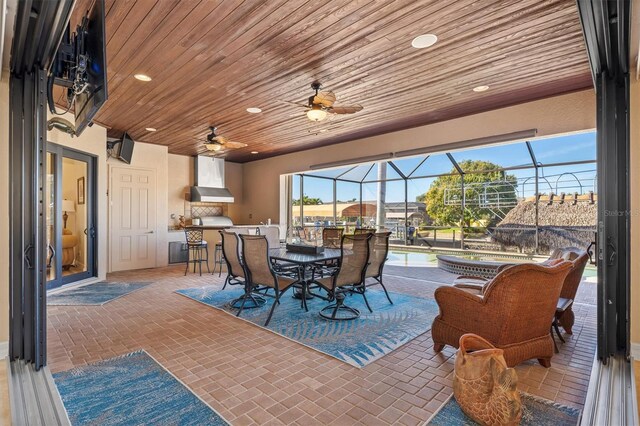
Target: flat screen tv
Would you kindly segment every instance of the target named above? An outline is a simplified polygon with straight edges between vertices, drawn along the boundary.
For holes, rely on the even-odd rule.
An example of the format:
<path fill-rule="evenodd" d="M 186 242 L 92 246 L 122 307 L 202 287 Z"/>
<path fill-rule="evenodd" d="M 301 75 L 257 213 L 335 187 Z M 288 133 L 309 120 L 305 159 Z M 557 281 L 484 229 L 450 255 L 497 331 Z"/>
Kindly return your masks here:
<path fill-rule="evenodd" d="M 97 0 L 82 26 L 77 30 L 82 33 L 77 35 L 76 51 L 77 57 L 82 57 L 86 59 L 86 81 L 88 85 L 87 89 L 75 96 L 75 131 L 78 136 L 89 125 L 96 114 L 107 99 L 107 85 L 105 35 L 105 0 Z"/>
<path fill-rule="evenodd" d="M 118 155 L 117 158 L 126 163 L 130 164 L 132 159 L 133 151 L 135 143 L 133 139 L 125 132 L 120 143 L 120 147 L 118 151 Z"/>

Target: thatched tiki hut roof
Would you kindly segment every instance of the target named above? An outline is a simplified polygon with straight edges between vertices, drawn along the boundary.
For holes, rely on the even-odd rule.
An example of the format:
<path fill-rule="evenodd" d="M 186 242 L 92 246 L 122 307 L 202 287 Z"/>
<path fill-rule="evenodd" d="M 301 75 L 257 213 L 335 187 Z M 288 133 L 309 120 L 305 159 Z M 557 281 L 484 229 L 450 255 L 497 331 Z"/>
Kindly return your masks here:
<path fill-rule="evenodd" d="M 595 237 L 597 214 L 597 197 L 593 196 L 593 202 L 589 195 L 578 197 L 575 202 L 572 196 L 561 202 L 557 196 L 551 199 L 547 196 L 540 197 L 539 204 L 538 228 L 539 232 L 539 252 L 549 252 L 555 248 L 572 246 L 586 248 Z M 535 199 L 526 199 L 513 208 L 497 226 L 492 233 L 493 241 L 506 246 L 515 246 L 527 251 L 533 251 L 535 247 Z"/>

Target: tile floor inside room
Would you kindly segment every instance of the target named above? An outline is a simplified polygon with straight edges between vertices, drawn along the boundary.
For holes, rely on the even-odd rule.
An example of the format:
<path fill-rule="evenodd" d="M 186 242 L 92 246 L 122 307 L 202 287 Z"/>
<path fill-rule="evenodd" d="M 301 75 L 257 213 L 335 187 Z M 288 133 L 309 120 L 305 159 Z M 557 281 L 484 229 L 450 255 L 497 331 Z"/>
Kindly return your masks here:
<path fill-rule="evenodd" d="M 173 292 L 178 289 L 222 284 L 225 276 L 188 274 L 185 278 L 183 265 L 163 268 L 110 274 L 108 281 L 150 281 L 152 285 L 101 306 L 48 306 L 48 362 L 52 373 L 141 349 L 145 350 L 200 397 L 235 425 L 256 424 L 336 424 L 340 425 L 421 424 L 433 414 L 452 393 L 452 378 L 455 350 L 449 347 L 439 354 L 434 353 L 430 333 L 427 332 L 387 355 L 360 369 Z M 581 408 L 584 402 L 596 344 L 595 282 L 582 282 L 575 305 L 576 322 L 573 336 L 565 335 L 566 343 L 559 343 L 560 353 L 553 356 L 551 369 L 544 369 L 534 360 L 516 366 L 521 390 L 564 404 Z M 406 268 L 395 266 L 386 268 L 386 281 L 388 290 L 430 298 L 437 287 L 449 284 L 455 276 L 434 268 Z M 403 272 L 408 276 L 429 278 L 403 278 Z"/>

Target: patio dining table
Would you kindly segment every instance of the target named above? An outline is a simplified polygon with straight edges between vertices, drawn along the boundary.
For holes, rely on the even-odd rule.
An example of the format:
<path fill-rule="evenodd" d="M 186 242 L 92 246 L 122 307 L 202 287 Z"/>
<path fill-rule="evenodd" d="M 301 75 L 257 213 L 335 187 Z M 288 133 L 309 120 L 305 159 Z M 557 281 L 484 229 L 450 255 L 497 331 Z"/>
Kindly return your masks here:
<path fill-rule="evenodd" d="M 294 285 L 300 289 L 300 293 L 294 293 L 294 297 L 299 297 L 301 300 L 301 306 L 308 311 L 306 300 L 307 298 L 318 297 L 327 300 L 327 298 L 319 294 L 311 292 L 310 288 L 313 283 L 313 269 L 317 264 L 325 262 L 339 260 L 342 252 L 338 249 L 332 249 L 326 248 L 322 253 L 316 254 L 309 254 L 297 253 L 289 251 L 282 246 L 281 248 L 273 248 L 269 250 L 270 259 L 274 262 L 287 265 L 293 265 L 297 271 L 298 282 Z"/>

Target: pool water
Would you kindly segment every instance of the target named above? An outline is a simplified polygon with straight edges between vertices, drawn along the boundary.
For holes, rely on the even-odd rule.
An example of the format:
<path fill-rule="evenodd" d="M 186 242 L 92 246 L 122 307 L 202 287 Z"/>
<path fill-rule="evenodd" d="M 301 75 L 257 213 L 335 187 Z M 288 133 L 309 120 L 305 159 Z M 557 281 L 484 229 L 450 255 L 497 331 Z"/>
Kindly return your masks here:
<path fill-rule="evenodd" d="M 435 254 L 416 252 L 404 252 L 390 251 L 386 265 L 401 266 L 424 267 L 437 267 L 437 260 Z"/>

